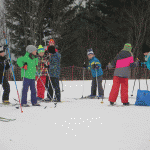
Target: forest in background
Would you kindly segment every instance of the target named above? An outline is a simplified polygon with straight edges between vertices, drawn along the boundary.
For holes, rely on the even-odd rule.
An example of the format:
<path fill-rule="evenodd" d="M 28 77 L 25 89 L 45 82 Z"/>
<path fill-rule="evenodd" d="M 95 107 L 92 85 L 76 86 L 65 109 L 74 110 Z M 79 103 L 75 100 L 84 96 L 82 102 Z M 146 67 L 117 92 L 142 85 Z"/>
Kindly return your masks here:
<path fill-rule="evenodd" d="M 88 63 L 87 53 L 87 49 L 92 48 L 96 56 L 100 61 L 104 70 L 107 64 L 115 57 L 120 50 L 122 50 L 125 43 L 131 43 L 133 48 L 132 50 L 134 58 L 138 58 L 142 61 L 144 61 L 144 57 L 142 53 L 142 46 L 145 42 L 150 47 L 150 42 L 149 38 L 150 32 L 150 0 L 117 0 L 113 1 L 107 0 L 82 0 L 78 1 L 78 3 L 74 0 L 3 0 L 3 9 L 1 6 L 0 15 L 0 41 L 3 41 L 3 31 L 5 31 L 7 35 L 9 47 L 11 52 L 17 58 L 24 55 L 26 51 L 25 50 L 27 45 L 31 44 L 37 47 L 41 44 L 44 46 L 47 45 L 50 38 L 53 38 L 55 41 L 59 51 L 62 57 L 61 62 L 61 67 L 71 66 L 75 66 L 82 67 L 84 62 Z M 83 6 L 83 1 L 87 5 Z M 13 65 L 17 62 L 13 61 Z"/>

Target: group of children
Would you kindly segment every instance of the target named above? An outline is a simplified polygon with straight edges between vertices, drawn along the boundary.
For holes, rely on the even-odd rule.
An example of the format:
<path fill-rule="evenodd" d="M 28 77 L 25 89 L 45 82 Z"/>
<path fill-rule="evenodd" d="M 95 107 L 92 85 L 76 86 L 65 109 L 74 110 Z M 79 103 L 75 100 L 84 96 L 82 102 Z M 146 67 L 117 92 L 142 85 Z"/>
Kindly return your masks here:
<path fill-rule="evenodd" d="M 133 55 L 131 51 L 132 49 L 132 48 L 131 44 L 127 43 L 128 44 L 125 44 L 123 49 L 120 51 L 112 62 L 108 64 L 108 69 L 115 68 L 112 88 L 109 97 L 110 105 L 114 105 L 114 102 L 116 102 L 116 98 L 117 100 L 120 84 L 121 86 L 121 100 L 124 106 L 125 105 L 129 105 L 128 98 L 128 79 L 130 76 L 130 67 L 134 69 L 137 65 L 138 63 L 138 59 L 135 63 L 134 60 Z M 96 58 L 92 49 L 89 49 L 87 53 L 89 60 L 90 58 L 88 69 L 91 69 L 92 74 L 93 78 L 92 80 L 91 95 L 87 97 L 89 97 L 89 98 L 94 96 L 95 98 L 96 94 L 96 88 L 98 83 L 98 97 L 104 97 L 104 92 L 102 86 L 102 78 L 103 72 L 102 70 L 100 61 Z M 147 53 L 145 54 L 144 50 L 143 52 L 145 56 Z M 150 57 L 150 53 L 148 53 L 149 55 Z M 147 58 L 146 60 L 148 60 Z"/>
<path fill-rule="evenodd" d="M 53 39 L 51 39 L 48 46 L 46 50 L 40 44 L 38 49 L 32 45 L 28 45 L 26 48 L 26 52 L 25 56 L 18 58 L 17 61 L 18 66 L 21 67 L 21 77 L 23 77 L 23 84 L 21 104 L 22 106 L 26 107 L 30 106 L 27 103 L 27 96 L 28 88 L 30 85 L 31 95 L 31 101 L 33 106 L 41 106 L 36 101 L 44 99 L 45 87 L 48 88 L 46 101 L 51 101 L 53 97 L 53 92 L 55 88 L 55 97 L 57 102 L 61 101 L 59 82 L 60 68 L 60 63 L 61 55 L 55 47 L 55 43 Z M 124 105 L 129 105 L 128 98 L 128 79 L 130 76 L 130 68 L 134 68 L 137 66 L 139 59 L 135 63 L 133 56 L 132 51 L 131 53 L 132 48 L 131 44 L 127 43 L 121 51 L 120 51 L 112 62 L 108 64 L 108 69 L 115 68 L 112 88 L 109 97 L 110 104 L 113 105 L 117 98 L 119 90 L 121 84 L 121 100 Z M 97 95 L 96 94 L 97 83 L 98 85 L 98 97 L 103 99 L 104 95 L 104 91 L 102 85 L 102 77 L 103 73 L 102 68 L 100 61 L 96 58 L 92 49 L 92 48 L 87 50 L 87 55 L 89 60 L 89 64 L 87 67 L 84 63 L 84 67 L 85 67 L 91 70 L 92 76 L 92 80 L 91 95 L 87 96 L 90 98 Z M 4 71 L 10 67 L 9 62 L 5 62 L 5 56 L 4 52 L 2 47 L 0 47 L 0 82 L 2 85 L 4 90 L 3 97 L 3 102 L 9 102 L 9 97 L 10 87 L 7 79 L 5 75 L 4 76 Z M 145 56 L 145 63 L 147 66 L 147 68 L 150 68 L 150 52 L 149 48 L 143 48 L 143 53 Z M 37 81 L 37 97 L 36 95 L 35 82 L 35 78 Z M 35 56 L 38 52 L 38 57 Z M 6 64 L 4 68 L 4 63 Z"/>
<path fill-rule="evenodd" d="M 42 100 L 44 99 L 45 87 L 47 87 L 47 96 L 46 101 L 51 101 L 53 98 L 53 90 L 55 90 L 55 98 L 57 98 L 53 101 L 59 102 L 61 101 L 60 94 L 59 81 L 60 69 L 60 65 L 61 55 L 55 47 L 55 42 L 52 38 L 49 42 L 49 46 L 45 50 L 42 45 L 39 45 L 38 49 L 34 46 L 29 44 L 26 48 L 26 54 L 23 56 L 17 59 L 17 63 L 20 68 L 21 66 L 21 77 L 23 77 L 23 86 L 21 100 L 21 105 L 24 107 L 30 107 L 27 103 L 27 95 L 28 89 L 30 86 L 31 94 L 31 102 L 33 106 L 39 106 L 41 105 L 37 103 L 38 100 Z M 6 58 L 5 57 L 5 53 L 3 49 L 3 47 L 1 47 L 0 52 L 0 83 L 2 84 L 4 91 L 2 101 L 3 99 L 3 103 L 9 103 L 9 99 L 10 87 L 7 79 L 4 73 L 10 66 L 10 62 L 5 62 Z M 37 94 L 36 96 L 35 78 L 37 81 Z"/>

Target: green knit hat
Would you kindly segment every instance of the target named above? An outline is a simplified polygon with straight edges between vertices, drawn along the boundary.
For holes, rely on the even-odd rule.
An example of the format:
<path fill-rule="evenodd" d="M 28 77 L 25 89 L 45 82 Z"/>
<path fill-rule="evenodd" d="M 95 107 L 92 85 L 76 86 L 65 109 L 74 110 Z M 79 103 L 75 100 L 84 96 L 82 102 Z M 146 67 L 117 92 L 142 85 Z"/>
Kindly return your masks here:
<path fill-rule="evenodd" d="M 42 45 L 39 45 L 38 49 L 38 53 L 45 52 L 45 50 Z"/>
<path fill-rule="evenodd" d="M 126 43 L 124 46 L 123 50 L 131 52 L 132 48 L 132 47 L 130 43 Z"/>

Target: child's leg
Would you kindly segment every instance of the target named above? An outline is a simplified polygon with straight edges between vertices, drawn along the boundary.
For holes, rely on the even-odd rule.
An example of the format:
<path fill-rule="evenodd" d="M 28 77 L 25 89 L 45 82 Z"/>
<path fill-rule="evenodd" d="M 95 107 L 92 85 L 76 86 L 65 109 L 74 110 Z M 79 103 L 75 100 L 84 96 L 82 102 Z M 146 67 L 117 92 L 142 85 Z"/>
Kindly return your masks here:
<path fill-rule="evenodd" d="M 48 88 L 48 81 L 49 79 L 48 78 L 50 77 L 46 76 L 46 80 L 45 87 Z"/>
<path fill-rule="evenodd" d="M 24 78 L 23 86 L 22 93 L 21 104 L 27 104 L 27 96 L 28 88 L 30 83 L 30 79 Z"/>
<path fill-rule="evenodd" d="M 53 77 L 51 79 L 53 86 L 53 87 L 55 90 L 56 97 L 59 102 L 60 100 L 60 91 L 59 82 L 59 78 Z"/>
<path fill-rule="evenodd" d="M 46 80 L 45 81 L 46 77 L 44 76 L 42 76 L 38 79 L 37 84 L 37 97 L 39 97 L 43 99 L 44 99 L 45 88 L 44 84 L 45 86 Z M 41 81 L 42 81 L 42 82 L 41 83 Z"/>
<path fill-rule="evenodd" d="M 9 101 L 10 87 L 9 83 L 6 77 L 4 76 L 3 84 L 3 88 L 4 90 L 2 99 L 4 103 L 4 100 L 8 100 Z"/>
<path fill-rule="evenodd" d="M 96 89 L 97 85 L 96 81 L 96 77 L 94 77 L 93 76 L 92 81 L 91 94 L 92 95 L 96 96 Z"/>
<path fill-rule="evenodd" d="M 43 83 L 42 85 L 43 87 L 41 92 L 40 95 L 41 93 L 41 98 L 43 98 L 44 100 L 45 95 L 44 97 L 45 93 L 45 87 L 44 88 Z M 42 80 L 45 86 L 46 83 L 46 76 L 42 76 Z"/>
<path fill-rule="evenodd" d="M 47 98 L 49 98 L 50 99 L 53 98 L 53 88 L 52 88 L 51 83 L 52 83 L 52 79 L 53 77 L 51 77 L 51 83 L 50 82 L 48 78 L 48 92 L 49 92 L 49 94 L 47 93 Z M 50 96 L 49 96 L 50 93 Z M 50 96 L 51 96 L 51 97 Z"/>
<path fill-rule="evenodd" d="M 40 80 L 38 76 L 36 76 L 37 86 L 36 84 L 37 93 L 37 97 L 41 96 L 39 94 L 39 80 Z"/>
<path fill-rule="evenodd" d="M 128 103 L 128 78 L 121 78 L 121 99 L 122 103 Z"/>
<path fill-rule="evenodd" d="M 31 101 L 32 105 L 37 103 L 36 93 L 35 84 L 35 79 L 28 79 L 30 80 L 30 84 L 31 96 Z"/>
<path fill-rule="evenodd" d="M 97 78 L 98 82 L 98 89 L 99 95 L 104 96 L 104 91 L 102 85 L 102 76 L 98 76 Z"/>
<path fill-rule="evenodd" d="M 109 97 L 109 101 L 112 102 L 116 102 L 116 100 L 118 95 L 120 84 L 120 80 L 119 82 L 120 77 L 114 76 L 113 79 L 113 84 Z"/>

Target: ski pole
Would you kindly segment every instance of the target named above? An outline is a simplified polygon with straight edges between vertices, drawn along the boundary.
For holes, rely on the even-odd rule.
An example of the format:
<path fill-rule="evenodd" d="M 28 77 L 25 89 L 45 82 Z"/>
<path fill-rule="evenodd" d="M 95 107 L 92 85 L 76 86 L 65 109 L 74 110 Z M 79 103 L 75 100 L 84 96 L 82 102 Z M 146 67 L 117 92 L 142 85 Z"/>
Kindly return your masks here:
<path fill-rule="evenodd" d="M 147 91 L 148 89 L 147 78 L 147 68 L 146 70 L 146 79 Z"/>
<path fill-rule="evenodd" d="M 55 91 L 52 84 L 49 73 L 48 73 L 48 69 L 45 70 L 47 70 L 47 74 L 48 74 L 49 80 L 54 93 L 55 93 L 55 96 L 54 96 L 57 100 L 56 93 L 54 91 Z M 49 58 L 51 59 L 51 55 Z M 47 65 L 47 62 L 46 63 Z M 50 68 L 50 65 L 49 66 Z M 49 70 L 50 70 L 50 69 L 49 68 Z M 48 85 L 49 85 L 49 84 L 48 83 Z"/>
<path fill-rule="evenodd" d="M 46 87 L 38 74 L 37 72 L 38 77 L 37 80 L 38 81 L 40 79 L 43 85 L 47 91 L 47 92 L 51 99 L 52 99 L 52 98 L 49 93 L 48 90 L 48 88 Z"/>
<path fill-rule="evenodd" d="M 54 97 L 57 99 L 56 94 L 51 81 L 49 73 L 48 72 L 49 81 L 53 90 L 54 94 L 55 93 Z"/>
<path fill-rule="evenodd" d="M 96 89 L 96 97 L 98 93 L 97 91 L 98 89 L 97 76 L 97 69 L 95 69 L 96 71 L 96 86 L 97 84 Z M 99 100 L 99 97 L 98 98 Z"/>
<path fill-rule="evenodd" d="M 3 84 L 4 77 L 5 69 L 5 59 L 4 62 L 4 66 L 3 73 L 1 87 L 2 85 L 1 89 L 0 94 L 1 97 L 1 95 Z"/>
<path fill-rule="evenodd" d="M 106 79 L 105 77 L 104 89 L 105 92 Z M 103 97 L 102 95 L 102 99 L 101 103 L 103 103 Z M 108 78 L 108 74 L 107 72 L 107 76 Z M 107 70 L 106 69 L 106 71 L 107 71 Z"/>
<path fill-rule="evenodd" d="M 135 69 L 134 75 L 135 73 L 135 78 L 133 88 L 131 96 L 133 96 L 133 93 L 134 89 L 137 76 L 137 66 Z"/>
<path fill-rule="evenodd" d="M 24 81 L 25 73 L 25 68 L 24 70 L 24 74 L 22 86 L 21 96 L 21 100 L 22 100 L 22 96 L 23 88 Z"/>
<path fill-rule="evenodd" d="M 21 113 L 23 113 L 21 104 L 20 99 L 20 98 L 17 86 L 15 78 L 13 66 L 11 60 L 10 51 L 9 53 L 9 48 L 7 47 L 7 48 L 9 55 L 10 63 L 12 68 L 12 72 L 15 83 L 18 97 L 20 105 L 21 111 Z M 6 45 L 7 45 L 7 41 L 5 32 L 3 31 L 5 39 Z"/>
<path fill-rule="evenodd" d="M 62 87 L 62 93 L 64 91 L 63 88 L 63 83 L 61 79 Z"/>
<path fill-rule="evenodd" d="M 82 97 L 83 99 L 84 87 L 84 74 L 85 68 L 83 68 L 83 88 Z"/>

